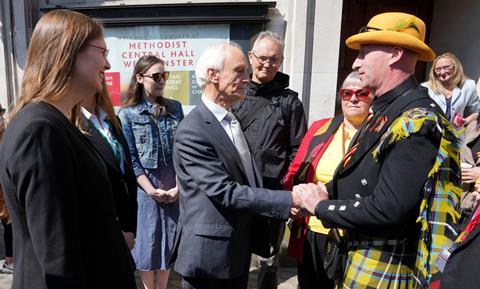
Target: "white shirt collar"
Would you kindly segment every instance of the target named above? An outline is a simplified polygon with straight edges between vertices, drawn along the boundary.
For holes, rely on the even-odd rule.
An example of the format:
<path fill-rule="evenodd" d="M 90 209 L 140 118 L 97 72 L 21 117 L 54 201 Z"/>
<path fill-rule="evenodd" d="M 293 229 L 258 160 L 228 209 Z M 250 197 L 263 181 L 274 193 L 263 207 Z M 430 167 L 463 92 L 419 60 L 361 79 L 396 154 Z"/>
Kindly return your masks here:
<path fill-rule="evenodd" d="M 219 122 L 221 123 L 224 119 L 227 114 L 228 111 L 223 107 L 217 104 L 212 101 L 207 97 L 203 94 L 202 93 L 201 99 L 202 101 L 206 106 L 214 115 Z"/>
<path fill-rule="evenodd" d="M 80 108 L 82 113 L 88 120 L 92 121 L 92 118 L 96 118 L 99 120 L 103 120 L 107 119 L 107 115 L 105 111 L 99 106 L 97 106 L 96 109 L 98 113 L 98 118 L 96 115 L 92 114 L 86 109 L 83 107 Z"/>

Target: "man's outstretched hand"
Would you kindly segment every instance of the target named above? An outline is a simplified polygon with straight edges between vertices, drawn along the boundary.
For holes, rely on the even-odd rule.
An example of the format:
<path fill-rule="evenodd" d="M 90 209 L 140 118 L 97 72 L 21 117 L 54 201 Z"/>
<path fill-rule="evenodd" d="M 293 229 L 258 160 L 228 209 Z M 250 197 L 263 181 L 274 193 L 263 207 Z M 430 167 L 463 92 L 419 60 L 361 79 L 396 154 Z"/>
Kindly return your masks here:
<path fill-rule="evenodd" d="M 293 203 L 291 213 L 294 218 L 302 217 L 307 214 L 314 215 L 315 213 L 315 208 L 319 202 L 328 199 L 328 193 L 323 183 L 319 182 L 316 184 L 311 183 L 305 184 L 300 184 L 293 187 L 292 193 L 292 197 Z"/>

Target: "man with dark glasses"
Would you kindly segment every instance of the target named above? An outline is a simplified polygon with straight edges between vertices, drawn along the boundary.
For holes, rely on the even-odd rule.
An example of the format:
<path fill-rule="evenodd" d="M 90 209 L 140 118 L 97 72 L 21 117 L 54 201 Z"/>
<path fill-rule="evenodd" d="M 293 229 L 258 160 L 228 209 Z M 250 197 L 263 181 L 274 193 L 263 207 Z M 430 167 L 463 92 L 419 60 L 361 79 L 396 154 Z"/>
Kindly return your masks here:
<path fill-rule="evenodd" d="M 361 82 L 373 92 L 372 114 L 359 130 L 334 175 L 333 180 L 326 185 L 330 200 L 321 201 L 315 206 L 307 209 L 318 217 L 326 227 L 343 229 L 343 234 L 331 241 L 331 248 L 342 248 L 345 254 L 330 251 L 329 273 L 336 279 L 337 288 L 425 288 L 441 269 L 435 265 L 439 249 L 452 243 L 457 235 L 453 228 L 458 218 L 459 199 L 461 194 L 458 139 L 449 122 L 428 95 L 426 89 L 419 87 L 413 75 L 417 61 L 429 61 L 435 59 L 435 54 L 424 42 L 426 28 L 424 22 L 413 15 L 402 13 L 385 13 L 374 16 L 363 30 L 346 40 L 347 47 L 360 50 L 352 68 L 358 71 Z M 354 94 L 361 98 L 362 91 L 342 91 L 341 98 L 348 98 Z"/>
<path fill-rule="evenodd" d="M 251 147 L 253 156 L 262 175 L 264 187 L 275 190 L 282 189 L 283 185 L 282 181 L 307 129 L 306 121 L 302 103 L 298 98 L 298 93 L 289 89 L 289 76 L 278 71 L 283 61 L 283 52 L 284 44 L 277 34 L 270 31 L 265 31 L 258 34 L 251 51 L 248 55 L 252 70 L 251 79 L 245 90 L 245 99 L 235 104 L 233 110 L 239 118 L 246 137 Z M 285 222 L 280 220 L 265 219 L 260 222 L 265 225 L 254 238 L 259 242 L 265 241 L 265 252 L 255 252 L 263 256 L 271 256 L 267 258 L 258 257 L 259 274 L 257 280 L 257 289 L 277 289 L 277 276 L 279 264 L 279 257 L 278 253 L 283 237 L 285 229 Z"/>

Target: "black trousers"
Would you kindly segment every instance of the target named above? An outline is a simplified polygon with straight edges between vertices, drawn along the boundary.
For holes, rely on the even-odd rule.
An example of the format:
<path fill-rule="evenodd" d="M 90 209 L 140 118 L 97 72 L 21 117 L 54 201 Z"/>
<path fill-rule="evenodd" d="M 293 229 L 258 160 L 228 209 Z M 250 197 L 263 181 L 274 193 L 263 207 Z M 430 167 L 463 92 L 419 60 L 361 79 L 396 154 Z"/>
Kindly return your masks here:
<path fill-rule="evenodd" d="M 230 279 L 209 279 L 186 277 L 182 276 L 182 288 L 185 289 L 247 289 L 248 283 L 248 273 L 241 277 Z"/>
<path fill-rule="evenodd" d="M 299 288 L 302 289 L 334 289 L 334 282 L 327 276 L 323 266 L 325 254 L 325 248 L 327 237 L 326 235 L 317 233 L 307 230 L 304 247 L 304 260 L 303 264 L 298 262 L 298 269 L 297 269 Z"/>
<path fill-rule="evenodd" d="M 12 224 L 7 222 L 6 220 L 2 220 L 2 223 L 4 228 L 4 232 L 5 252 L 5 256 L 8 257 L 13 257 L 13 245 L 12 238 L 13 240 L 12 229 Z"/>

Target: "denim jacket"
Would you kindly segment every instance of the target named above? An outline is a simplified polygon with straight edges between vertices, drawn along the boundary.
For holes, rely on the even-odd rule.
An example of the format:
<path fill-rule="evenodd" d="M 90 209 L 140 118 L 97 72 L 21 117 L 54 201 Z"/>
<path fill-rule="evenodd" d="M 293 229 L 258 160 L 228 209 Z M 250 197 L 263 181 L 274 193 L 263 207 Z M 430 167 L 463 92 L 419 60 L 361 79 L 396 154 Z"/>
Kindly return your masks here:
<path fill-rule="evenodd" d="M 169 99 L 165 99 L 167 106 L 167 116 L 156 118 L 154 116 L 155 107 L 144 99 L 135 106 L 121 108 L 118 115 L 121 121 L 124 134 L 128 144 L 131 154 L 133 167 L 136 177 L 145 173 L 144 169 L 157 169 L 159 166 L 159 162 L 163 162 L 164 167 L 172 165 L 172 156 L 174 136 L 179 123 L 184 117 L 183 111 L 180 102 Z"/>

